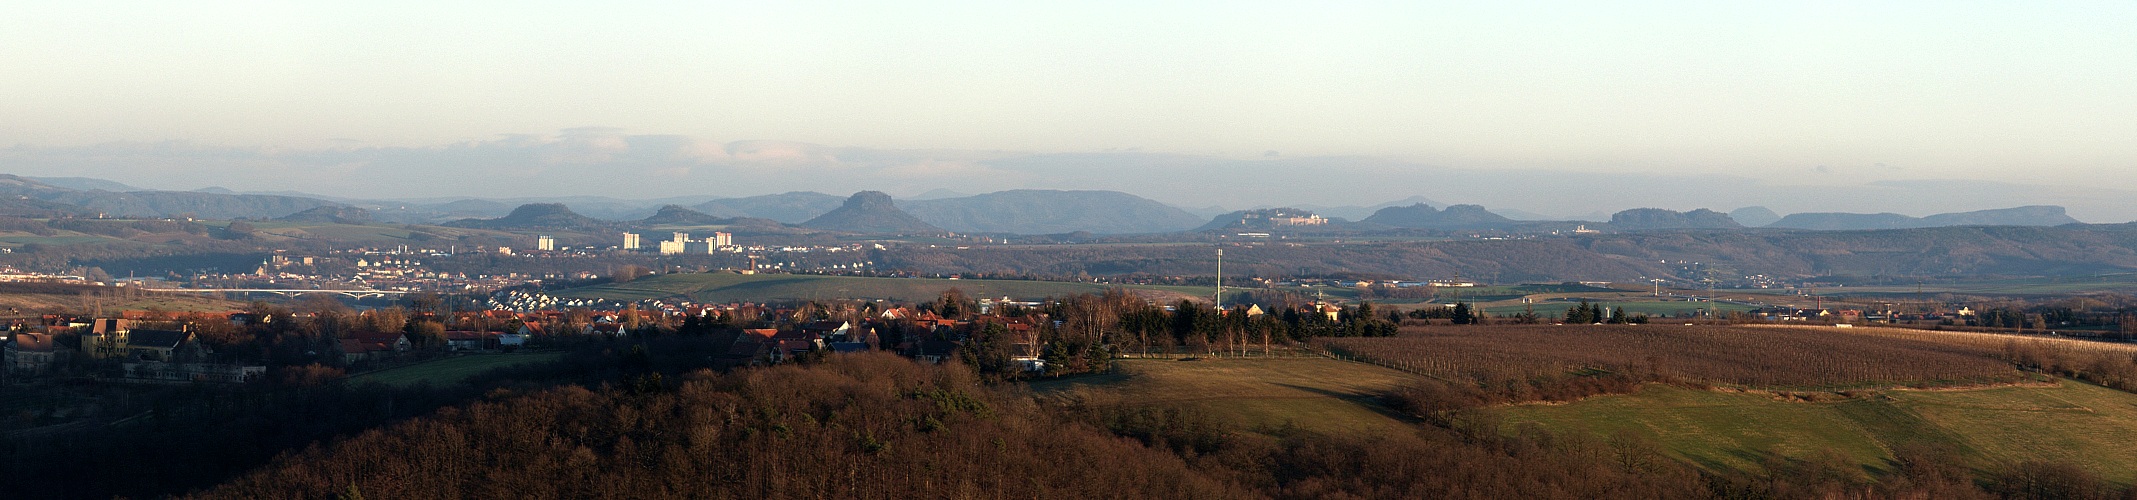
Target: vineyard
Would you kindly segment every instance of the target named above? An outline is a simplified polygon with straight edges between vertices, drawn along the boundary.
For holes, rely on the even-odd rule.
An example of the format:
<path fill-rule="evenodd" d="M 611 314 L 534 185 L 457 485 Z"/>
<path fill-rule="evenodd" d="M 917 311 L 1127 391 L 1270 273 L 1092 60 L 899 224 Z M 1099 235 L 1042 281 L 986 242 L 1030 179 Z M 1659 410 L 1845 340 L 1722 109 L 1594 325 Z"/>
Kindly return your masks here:
<path fill-rule="evenodd" d="M 2013 339 L 1952 340 L 1955 334 L 1878 329 L 1790 328 L 1720 326 L 1609 325 L 1515 326 L 1414 328 L 1389 338 L 1330 338 L 1320 344 L 1338 355 L 1461 384 L 1500 390 L 1513 386 L 1543 386 L 1588 378 L 1623 382 L 1668 381 L 1763 389 L 1800 390 L 1840 390 L 1887 387 L 1928 387 L 2009 383 L 2027 379 L 2010 359 Z"/>

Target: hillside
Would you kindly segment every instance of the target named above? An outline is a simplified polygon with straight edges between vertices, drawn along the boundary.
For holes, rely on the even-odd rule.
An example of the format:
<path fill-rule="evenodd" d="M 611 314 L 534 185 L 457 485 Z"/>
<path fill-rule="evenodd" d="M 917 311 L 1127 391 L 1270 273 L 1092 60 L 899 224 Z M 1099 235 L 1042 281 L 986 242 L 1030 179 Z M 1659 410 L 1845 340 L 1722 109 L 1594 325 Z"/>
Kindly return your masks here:
<path fill-rule="evenodd" d="M 861 233 L 915 234 L 922 233 L 940 233 L 942 229 L 929 224 L 898 208 L 887 194 L 876 191 L 863 191 L 854 194 L 839 208 L 801 223 L 801 227 L 813 229 Z"/>
<path fill-rule="evenodd" d="M 1392 207 L 1380 209 L 1362 222 L 1405 228 L 1456 230 L 1487 229 L 1504 229 L 1516 226 L 1518 222 L 1489 211 L 1478 205 L 1452 205 L 1443 210 L 1438 210 L 1427 204 L 1420 203 L 1408 206 Z"/>
<path fill-rule="evenodd" d="M 1568 404 L 1516 406 L 1494 411 L 1510 427 L 1532 424 L 1552 431 L 1581 434 L 1600 439 L 1626 432 L 1655 442 L 1672 459 L 1727 470 L 1757 470 L 1775 457 L 1809 458 L 1820 452 L 1833 453 L 1875 471 L 1890 471 L 1895 451 L 1941 446 L 1964 454 L 1975 467 L 1988 470 L 2028 460 L 2049 460 L 2085 464 L 2108 480 L 2127 483 L 2137 479 L 2137 442 L 2114 437 L 2137 425 L 2137 395 L 2068 380 L 2037 387 L 2000 387 L 1953 391 L 1888 391 L 1871 398 L 1816 402 L 1786 401 L 1762 394 L 1714 392 L 1659 385 L 1645 387 L 1633 394 L 1598 397 Z"/>
<path fill-rule="evenodd" d="M 2010 208 L 1957 213 L 1938 214 L 1919 218 L 1893 213 L 1866 214 L 1844 213 L 1803 213 L 1791 214 L 1772 223 L 1767 227 L 1825 230 L 1852 230 L 1897 229 L 1966 226 L 2055 226 L 2078 223 L 2076 219 L 2069 217 L 2061 206 L 2027 206 Z"/>
<path fill-rule="evenodd" d="M 900 202 L 899 206 L 924 222 L 952 231 L 1030 234 L 1055 234 L 1082 231 L 1099 234 L 1151 233 L 1180 231 L 1194 227 L 1202 222 L 1200 218 L 1174 207 L 1125 193 L 1109 191 L 1012 190 L 965 197 Z"/>
<path fill-rule="evenodd" d="M 659 208 L 655 214 L 639 221 L 642 225 L 716 225 L 729 223 L 734 219 L 717 217 L 677 205 L 666 205 Z"/>
<path fill-rule="evenodd" d="M 832 195 L 814 192 L 790 192 L 779 194 L 712 200 L 691 207 L 697 210 L 718 217 L 751 217 L 769 219 L 788 224 L 800 223 L 827 213 L 841 206 L 846 199 Z"/>
<path fill-rule="evenodd" d="M 371 222 L 372 218 L 370 212 L 361 208 L 342 206 L 321 206 L 281 217 L 276 220 L 299 222 L 309 222 L 347 224 L 362 224 Z"/>
<path fill-rule="evenodd" d="M 1612 234 L 1576 239 L 1589 251 L 1650 261 L 1698 261 L 1746 272 L 1788 276 L 1853 275 L 1858 276 L 1887 275 L 1944 276 L 1983 275 L 2035 276 L 2124 272 L 2137 268 L 2137 232 L 2068 227 L 1972 226 L 1874 231 L 1702 231 Z"/>
<path fill-rule="evenodd" d="M 1753 206 L 1736 209 L 1727 214 L 1730 218 L 1747 227 L 1765 227 L 1779 221 L 1782 216 L 1763 206 Z"/>
<path fill-rule="evenodd" d="M 551 203 L 530 203 L 518 207 L 504 217 L 493 219 L 464 219 L 443 224 L 444 226 L 483 229 L 512 230 L 596 230 L 613 224 L 579 215 L 564 205 Z"/>
<path fill-rule="evenodd" d="M 1610 223 L 1612 228 L 1623 230 L 1691 229 L 1733 229 L 1744 227 L 1726 214 L 1703 208 L 1685 212 L 1653 208 L 1636 208 L 1622 211 L 1612 215 Z"/>
<path fill-rule="evenodd" d="M 1349 274 L 1421 278 L 1462 276 L 1487 278 L 1493 282 L 1517 282 L 1585 280 L 1631 280 L 1641 276 L 1663 275 L 1670 271 L 1653 260 L 1620 258 L 1584 248 L 1572 240 L 1538 240 L 1480 240 L 1416 243 L 1227 247 L 1225 264 L 1227 275 L 1287 276 Z M 1208 245 L 1073 245 L 1034 247 L 912 248 L 886 255 L 878 264 L 886 269 L 914 269 L 946 273 L 1075 275 L 1111 276 L 1144 273 L 1158 275 L 1210 276 L 1215 269 L 1215 254 Z"/>
<path fill-rule="evenodd" d="M 80 207 L 79 213 L 101 213 L 117 217 L 190 217 L 208 219 L 252 218 L 261 219 L 277 217 L 317 207 L 340 205 L 333 202 L 307 197 L 237 194 L 194 191 L 143 191 L 113 192 L 101 188 L 126 187 L 121 184 L 82 178 L 62 178 L 57 181 L 63 185 L 96 188 L 86 190 L 60 186 L 9 174 L 0 174 L 0 195 L 10 195 L 20 201 L 35 201 Z M 37 205 L 30 208 L 69 211 L 64 207 Z"/>

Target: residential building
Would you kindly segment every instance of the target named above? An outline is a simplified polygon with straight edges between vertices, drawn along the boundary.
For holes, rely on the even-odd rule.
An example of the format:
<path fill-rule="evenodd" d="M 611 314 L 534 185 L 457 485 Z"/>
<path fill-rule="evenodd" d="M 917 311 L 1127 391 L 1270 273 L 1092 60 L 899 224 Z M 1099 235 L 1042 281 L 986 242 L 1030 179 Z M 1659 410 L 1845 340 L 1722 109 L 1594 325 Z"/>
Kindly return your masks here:
<path fill-rule="evenodd" d="M 5 344 L 0 350 L 0 363 L 4 363 L 4 368 L 12 373 L 25 374 L 38 374 L 48 371 L 56 361 L 56 351 L 50 334 L 23 332 L 14 335 L 12 340 L 0 344 Z"/>

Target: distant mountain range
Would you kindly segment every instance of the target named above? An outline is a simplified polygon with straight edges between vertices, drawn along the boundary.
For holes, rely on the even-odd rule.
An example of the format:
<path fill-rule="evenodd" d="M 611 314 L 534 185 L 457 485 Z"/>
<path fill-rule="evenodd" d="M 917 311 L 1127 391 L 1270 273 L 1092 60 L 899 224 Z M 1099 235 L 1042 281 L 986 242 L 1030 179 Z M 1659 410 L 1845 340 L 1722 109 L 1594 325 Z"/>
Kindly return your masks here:
<path fill-rule="evenodd" d="M 2003 209 L 1941 214 L 1917 218 L 1895 213 L 1865 214 L 1837 213 L 1802 213 L 1787 215 L 1767 227 L 1827 230 L 1895 229 L 1964 226 L 2054 226 L 2081 222 L 2066 215 L 2064 208 L 2059 206 L 2027 206 Z"/>
<path fill-rule="evenodd" d="M 799 226 L 853 203 L 850 197 L 805 191 L 735 198 L 697 196 L 647 200 L 628 200 L 595 196 L 484 199 L 368 200 L 287 192 L 238 193 L 218 188 L 184 191 L 144 190 L 109 180 L 75 177 L 22 177 L 0 173 L 0 215 L 31 217 L 77 216 L 238 218 L 429 224 L 447 221 L 478 228 L 476 220 L 505 219 L 496 224 L 532 224 L 542 227 L 620 226 L 630 224 Z M 1221 226 L 1215 219 L 1237 220 L 1248 211 L 1211 213 L 1216 207 L 1186 210 L 1134 195 L 1113 191 L 1015 190 L 971 195 L 936 189 L 889 206 L 929 227 L 954 232 L 1028 234 L 1129 234 L 1162 233 Z M 1726 214 L 1704 209 L 1682 212 L 1658 209 L 1633 209 L 1610 215 L 1610 223 L 1588 223 L 1594 228 L 1623 231 L 1752 227 L 1819 230 L 1860 230 L 1985 225 L 2006 226 L 2052 226 L 2078 222 L 2057 206 L 2030 206 L 1916 217 L 1898 214 L 1798 213 L 1784 217 L 1762 207 L 1744 207 Z M 1464 205 L 1444 206 L 1420 196 L 1368 206 L 1297 206 L 1288 208 L 1328 218 L 1329 224 L 1313 228 L 1356 232 L 1395 229 L 1448 230 L 1555 230 L 1573 223 L 1512 209 Z M 880 219 L 892 233 L 919 228 L 895 217 L 862 217 L 856 220 Z M 555 205 L 535 208 L 536 219 L 516 211 L 531 205 Z M 871 195 L 867 209 L 880 211 Z"/>
<path fill-rule="evenodd" d="M 953 231 L 970 232 L 1037 234 L 1055 234 L 1082 231 L 1105 234 L 1176 232 L 1196 227 L 1202 219 L 1183 210 L 1151 200 L 1120 192 L 1104 191 L 1014 190 L 965 197 L 901 202 L 899 206 L 916 217 L 932 225 Z"/>

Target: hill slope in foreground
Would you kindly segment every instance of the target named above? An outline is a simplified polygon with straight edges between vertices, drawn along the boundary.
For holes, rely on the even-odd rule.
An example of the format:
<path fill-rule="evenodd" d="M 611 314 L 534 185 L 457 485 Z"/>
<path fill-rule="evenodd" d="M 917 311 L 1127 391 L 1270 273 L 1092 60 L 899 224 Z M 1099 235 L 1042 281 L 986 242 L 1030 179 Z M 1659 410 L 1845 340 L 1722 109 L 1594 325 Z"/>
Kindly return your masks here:
<path fill-rule="evenodd" d="M 1036 385 L 1044 394 L 1065 385 L 1088 386 L 1109 400 L 1187 406 L 1255 430 L 1297 426 L 1325 431 L 1366 432 L 1407 422 L 1397 414 L 1414 411 L 1431 423 L 1488 434 L 1523 435 L 1532 428 L 1609 447 L 1649 449 L 1646 460 L 1680 462 L 1716 473 L 1772 474 L 1807 463 L 1835 464 L 1845 474 L 1867 482 L 1895 476 L 1905 455 L 1930 449 L 1986 477 L 2027 462 L 2076 464 L 2112 482 L 2137 482 L 2137 445 L 2124 437 L 2137 425 L 2137 394 L 2016 369 L 2021 365 L 2056 374 L 2083 365 L 2082 376 L 2123 384 L 2124 367 L 2094 362 L 2137 355 L 2132 346 L 1997 335 L 1868 328 L 1686 326 L 1583 326 L 1411 327 L 1397 337 L 1328 339 L 1315 342 L 1343 355 L 1402 371 L 1389 375 L 1290 360 L 1122 361 L 1117 375 Z M 1402 401 L 1441 401 L 1440 406 Z"/>
<path fill-rule="evenodd" d="M 623 300 L 639 300 L 682 295 L 706 303 L 847 299 L 887 300 L 910 302 L 934 300 L 947 290 L 955 288 L 974 298 L 1005 297 L 1022 300 L 1103 292 L 1112 286 L 1102 284 L 1016 280 L 966 280 L 774 274 L 746 275 L 723 272 L 719 273 L 658 275 L 623 283 L 578 288 L 555 293 L 563 297 Z M 1172 303 L 1182 299 L 1199 298 L 1204 289 L 1186 287 L 1133 286 L 1125 288 L 1131 293 L 1163 303 Z"/>
<path fill-rule="evenodd" d="M 1667 456 L 1713 470 L 1755 470 L 1781 460 L 1810 460 L 1822 454 L 1838 454 L 1874 476 L 1894 472 L 1895 450 L 1908 446 L 1939 447 L 1957 454 L 1970 467 L 1985 471 L 2033 459 L 2083 464 L 2107 480 L 2128 484 L 2137 478 L 2137 443 L 2127 438 L 2137 426 L 2137 395 L 2074 381 L 2060 380 L 2053 385 L 1997 387 L 1961 390 L 1885 391 L 1868 397 L 1822 402 L 1789 401 L 1762 394 L 1697 390 L 1665 385 L 1648 385 L 1635 394 L 1598 397 L 1563 405 L 1520 405 L 1493 410 L 1509 431 L 1531 423 L 1549 431 L 1581 433 L 1602 439 L 1627 432 L 1653 441 Z"/>

